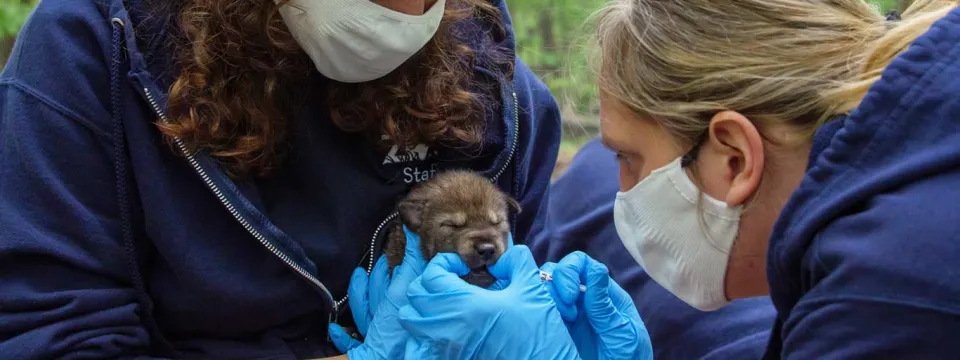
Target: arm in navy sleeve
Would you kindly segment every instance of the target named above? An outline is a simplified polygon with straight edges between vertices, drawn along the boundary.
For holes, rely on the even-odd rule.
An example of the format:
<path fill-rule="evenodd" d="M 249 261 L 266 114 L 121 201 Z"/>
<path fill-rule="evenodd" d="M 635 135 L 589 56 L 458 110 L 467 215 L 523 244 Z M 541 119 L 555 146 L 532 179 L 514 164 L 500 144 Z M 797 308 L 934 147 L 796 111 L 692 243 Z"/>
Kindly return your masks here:
<path fill-rule="evenodd" d="M 518 98 L 520 122 L 518 144 L 517 164 L 514 175 L 520 187 L 517 192 L 522 211 L 516 221 L 516 231 L 515 238 L 526 244 L 537 254 L 534 248 L 541 245 L 533 242 L 536 234 L 542 227 L 544 203 L 548 195 L 551 178 L 557 159 L 561 136 L 561 120 L 559 108 L 555 99 L 542 81 L 538 79 L 526 65 L 518 59 L 515 74 L 515 81 Z"/>
<path fill-rule="evenodd" d="M 149 341 L 147 333 L 140 325 L 139 308 L 126 263 L 130 257 L 121 244 L 121 225 L 117 212 L 116 182 L 110 154 L 113 150 L 105 135 L 87 127 L 65 109 L 53 107 L 23 83 L 0 83 L 0 336 L 0 358 L 58 358 L 71 354 L 85 359 L 134 354 L 144 350 Z"/>
<path fill-rule="evenodd" d="M 75 2 L 42 1 L 20 34 L 19 42 L 0 80 L 0 359 L 53 359 L 135 358 L 146 354 L 151 339 L 141 323 L 141 310 L 131 280 L 128 263 L 130 256 L 122 244 L 122 226 L 118 213 L 117 184 L 109 129 L 108 98 L 98 98 L 97 91 L 107 93 L 109 76 L 104 51 L 97 45 L 98 39 L 109 35 L 109 23 L 105 18 L 101 27 L 95 28 L 86 17 L 98 13 L 92 1 Z"/>

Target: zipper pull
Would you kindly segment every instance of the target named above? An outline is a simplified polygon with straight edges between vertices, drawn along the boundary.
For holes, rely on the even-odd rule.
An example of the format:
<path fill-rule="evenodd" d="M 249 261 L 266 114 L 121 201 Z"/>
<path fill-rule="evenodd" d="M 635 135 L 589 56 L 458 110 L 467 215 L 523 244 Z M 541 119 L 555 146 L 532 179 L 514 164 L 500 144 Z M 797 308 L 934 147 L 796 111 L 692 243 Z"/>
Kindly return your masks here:
<path fill-rule="evenodd" d="M 327 335 L 327 341 L 332 343 L 332 340 L 330 336 L 329 329 L 329 325 L 332 324 L 337 323 L 338 320 L 339 310 L 338 306 L 335 303 L 334 306 L 333 311 L 329 312 L 328 315 L 328 325 L 327 330 L 328 328 Z"/>
<path fill-rule="evenodd" d="M 364 337 L 355 328 L 349 327 L 342 327 L 347 334 L 349 336 L 361 342 L 361 344 L 364 340 Z M 341 309 L 339 307 L 335 307 L 335 311 L 328 313 L 328 330 L 330 324 L 337 323 L 339 317 L 339 313 Z M 327 342 L 333 343 L 330 336 L 329 329 L 327 335 Z"/>

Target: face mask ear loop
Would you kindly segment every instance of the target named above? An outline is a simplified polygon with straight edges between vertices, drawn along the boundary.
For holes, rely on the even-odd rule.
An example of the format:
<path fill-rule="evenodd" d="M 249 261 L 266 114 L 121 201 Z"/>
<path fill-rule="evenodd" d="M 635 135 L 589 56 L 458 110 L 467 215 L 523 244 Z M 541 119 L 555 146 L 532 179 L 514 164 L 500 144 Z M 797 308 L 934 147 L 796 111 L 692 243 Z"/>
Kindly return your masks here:
<path fill-rule="evenodd" d="M 709 129 L 700 134 L 697 138 L 692 148 L 681 157 L 681 168 L 687 168 L 695 162 L 703 145 L 707 141 L 709 134 Z M 709 231 L 705 215 L 702 210 L 698 212 L 698 220 L 700 227 L 704 232 L 709 241 L 715 241 L 713 234 Z M 703 201 L 703 192 L 699 191 L 697 198 L 697 208 L 700 209 Z"/>
<path fill-rule="evenodd" d="M 709 130 L 707 130 L 698 136 L 696 141 L 691 149 L 681 157 L 681 167 L 685 168 L 692 164 L 696 161 L 700 150 L 707 139 L 709 134 Z"/>

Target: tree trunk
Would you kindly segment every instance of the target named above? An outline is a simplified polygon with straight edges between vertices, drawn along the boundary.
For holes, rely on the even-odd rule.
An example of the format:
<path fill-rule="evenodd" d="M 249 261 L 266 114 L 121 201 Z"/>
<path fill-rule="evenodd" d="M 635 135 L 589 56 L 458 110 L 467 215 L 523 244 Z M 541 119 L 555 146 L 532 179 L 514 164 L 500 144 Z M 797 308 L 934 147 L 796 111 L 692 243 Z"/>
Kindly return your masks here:
<path fill-rule="evenodd" d="M 557 46 L 553 23 L 553 15 L 551 11 L 542 11 L 537 20 L 537 24 L 542 42 L 542 51 L 549 54 L 556 55 L 558 51 Z M 550 63 L 548 64 L 540 64 L 540 70 L 549 73 L 555 72 L 558 68 L 556 63 Z"/>
<path fill-rule="evenodd" d="M 897 7 L 899 12 L 903 13 L 914 1 L 912 0 L 898 0 L 897 3 Z"/>
<path fill-rule="evenodd" d="M 10 55 L 15 40 L 14 36 L 13 37 L 0 39 L 0 70 L 6 62 Z"/>
<path fill-rule="evenodd" d="M 538 21 L 538 28 L 540 29 L 544 48 L 550 50 L 556 50 L 556 42 L 554 34 L 553 19 L 553 14 L 549 11 L 543 11 L 540 15 Z"/>

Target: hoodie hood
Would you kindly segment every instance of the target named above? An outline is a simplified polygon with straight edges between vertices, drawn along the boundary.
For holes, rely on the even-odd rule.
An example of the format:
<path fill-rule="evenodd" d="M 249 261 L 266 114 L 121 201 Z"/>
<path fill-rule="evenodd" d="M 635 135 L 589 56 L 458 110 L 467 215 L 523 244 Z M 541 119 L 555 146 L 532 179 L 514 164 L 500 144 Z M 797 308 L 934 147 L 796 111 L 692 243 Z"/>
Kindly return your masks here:
<path fill-rule="evenodd" d="M 855 110 L 821 127 L 815 135 L 808 170 L 779 217 L 769 243 L 767 272 L 771 297 L 779 315 L 767 356 L 780 359 L 781 345 L 791 358 L 932 358 L 955 355 L 956 349 L 937 347 L 947 335 L 954 338 L 957 330 L 946 325 L 957 312 L 956 299 L 960 294 L 960 282 L 953 269 L 960 247 L 956 239 L 960 194 L 955 187 L 960 176 L 960 84 L 960 9 L 955 9 L 928 30 L 888 65 Z"/>
<path fill-rule="evenodd" d="M 960 117 L 956 116 L 960 107 L 960 68 L 956 63 L 960 58 L 960 48 L 956 45 L 960 37 L 960 10 L 954 10 L 913 43 L 907 51 L 890 63 L 857 108 L 847 117 L 840 117 L 823 126 L 815 136 L 810 165 L 802 182 L 783 210 L 771 238 L 768 256 L 768 277 L 780 279 L 796 279 L 802 256 L 809 246 L 814 234 L 837 216 L 861 201 L 960 165 Z"/>

